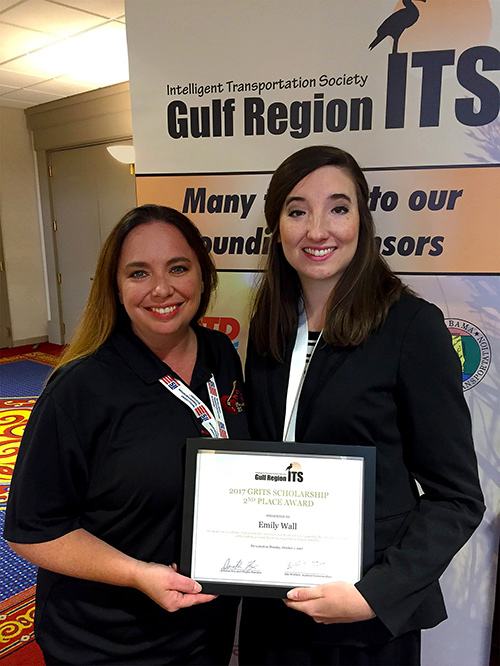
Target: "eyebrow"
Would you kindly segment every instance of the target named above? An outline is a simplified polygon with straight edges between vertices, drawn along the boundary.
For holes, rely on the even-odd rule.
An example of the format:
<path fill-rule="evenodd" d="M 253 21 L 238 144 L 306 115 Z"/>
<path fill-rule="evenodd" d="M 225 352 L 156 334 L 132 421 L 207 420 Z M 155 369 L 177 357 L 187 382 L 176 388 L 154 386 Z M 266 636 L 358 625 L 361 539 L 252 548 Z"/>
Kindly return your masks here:
<path fill-rule="evenodd" d="M 192 261 L 190 258 L 183 256 L 178 256 L 170 259 L 166 262 L 167 267 L 168 266 L 179 262 L 190 263 L 191 265 Z M 125 268 L 128 269 L 136 267 L 137 268 L 147 267 L 149 262 L 141 261 L 131 261 L 125 265 Z"/>
<path fill-rule="evenodd" d="M 345 200 L 352 204 L 350 196 L 344 193 L 333 193 L 326 198 L 334 201 L 341 200 Z M 284 206 L 286 206 L 291 203 L 296 201 L 298 202 L 302 202 L 306 201 L 306 197 L 294 196 L 286 198 Z"/>
<path fill-rule="evenodd" d="M 174 257 L 167 261 L 167 265 L 171 265 L 175 263 L 182 262 L 192 263 L 192 261 L 189 257 L 183 256 L 176 256 L 178 257 Z"/>

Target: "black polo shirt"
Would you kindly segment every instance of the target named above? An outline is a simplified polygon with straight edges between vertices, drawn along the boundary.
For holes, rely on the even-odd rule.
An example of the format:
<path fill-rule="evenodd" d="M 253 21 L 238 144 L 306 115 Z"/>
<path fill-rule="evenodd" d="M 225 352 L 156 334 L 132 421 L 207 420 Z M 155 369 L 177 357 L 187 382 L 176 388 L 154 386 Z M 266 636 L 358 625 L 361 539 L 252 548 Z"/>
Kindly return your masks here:
<path fill-rule="evenodd" d="M 130 325 L 122 321 L 107 342 L 94 354 L 63 367 L 52 378 L 35 405 L 25 431 L 13 477 L 3 537 L 16 543 L 38 543 L 54 539 L 81 527 L 125 553 L 140 560 L 168 564 L 179 562 L 185 440 L 205 434 L 192 411 L 158 382 L 170 370 L 130 329 Z M 138 590 L 81 580 L 40 569 L 38 574 L 35 631 L 39 646 L 61 662 L 85 664 L 112 663 L 179 663 L 208 640 L 232 640 L 237 599 L 223 598 L 170 614 Z M 209 406 L 206 381 L 214 374 L 221 398 L 242 387 L 241 363 L 229 339 L 221 333 L 197 326 L 198 353 L 190 388 Z M 248 439 L 245 414 L 222 400 L 230 438 Z"/>

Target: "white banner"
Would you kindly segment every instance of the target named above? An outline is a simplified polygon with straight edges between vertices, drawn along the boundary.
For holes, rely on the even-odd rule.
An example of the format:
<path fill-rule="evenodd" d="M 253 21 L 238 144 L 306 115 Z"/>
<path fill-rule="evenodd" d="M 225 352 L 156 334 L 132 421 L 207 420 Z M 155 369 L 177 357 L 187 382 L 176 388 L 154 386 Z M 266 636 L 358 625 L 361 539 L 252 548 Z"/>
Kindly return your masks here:
<path fill-rule="evenodd" d="M 494 123 L 498 116 L 500 3 L 484 0 L 438 0 L 412 3 L 405 8 L 394 0 L 271 0 L 132 0 L 126 3 L 137 174 L 206 173 L 273 170 L 285 157 L 307 144 L 332 143 L 354 154 L 363 167 L 473 164 L 477 159 L 489 161 L 488 140 L 495 138 L 482 128 Z M 395 54 L 392 34 L 402 33 Z M 394 25 L 383 24 L 390 17 Z"/>

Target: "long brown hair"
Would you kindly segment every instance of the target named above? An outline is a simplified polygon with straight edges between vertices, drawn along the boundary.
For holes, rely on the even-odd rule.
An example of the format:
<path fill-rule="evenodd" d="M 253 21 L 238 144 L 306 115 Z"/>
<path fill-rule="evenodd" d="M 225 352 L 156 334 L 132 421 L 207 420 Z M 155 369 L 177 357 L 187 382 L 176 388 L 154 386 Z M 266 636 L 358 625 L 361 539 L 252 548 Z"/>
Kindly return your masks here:
<path fill-rule="evenodd" d="M 298 325 L 298 301 L 302 290 L 298 275 L 285 258 L 279 239 L 279 221 L 286 197 L 300 181 L 313 171 L 324 166 L 334 166 L 343 170 L 352 180 L 355 186 L 360 220 L 358 244 L 354 257 L 329 297 L 323 337 L 326 343 L 332 345 L 359 345 L 383 322 L 391 305 L 396 301 L 405 287 L 380 255 L 375 238 L 374 222 L 368 206 L 369 188 L 361 168 L 353 157 L 345 151 L 331 146 L 310 146 L 298 151 L 287 158 L 274 173 L 267 192 L 265 206 L 265 218 L 272 234 L 265 270 L 253 303 L 250 336 L 260 354 L 268 354 L 281 362 L 283 357 L 286 341 Z"/>
<path fill-rule="evenodd" d="M 116 281 L 118 262 L 125 238 L 135 227 L 154 222 L 161 222 L 172 225 L 180 231 L 195 254 L 200 265 L 204 289 L 201 295 L 200 305 L 192 321 L 200 319 L 206 312 L 211 296 L 217 285 L 217 275 L 215 267 L 198 229 L 185 215 L 174 209 L 163 206 L 148 204 L 133 209 L 126 213 L 111 232 L 101 249 L 91 290 L 83 313 L 70 343 L 59 360 L 56 369 L 76 359 L 89 355 L 98 349 L 112 333 L 116 323 L 120 306 Z"/>

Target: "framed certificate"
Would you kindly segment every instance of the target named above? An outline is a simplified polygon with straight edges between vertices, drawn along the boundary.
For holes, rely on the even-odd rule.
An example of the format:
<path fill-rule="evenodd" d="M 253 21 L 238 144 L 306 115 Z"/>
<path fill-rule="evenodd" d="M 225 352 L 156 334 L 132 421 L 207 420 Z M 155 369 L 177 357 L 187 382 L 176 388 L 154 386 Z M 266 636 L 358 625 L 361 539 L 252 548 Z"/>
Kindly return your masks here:
<path fill-rule="evenodd" d="M 202 583 L 204 593 L 270 597 L 284 597 L 290 588 L 312 586 L 331 581 L 357 582 L 373 561 L 374 551 L 375 447 L 245 441 L 199 438 L 187 440 L 186 471 L 180 572 Z"/>

